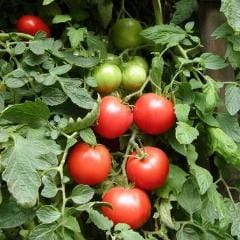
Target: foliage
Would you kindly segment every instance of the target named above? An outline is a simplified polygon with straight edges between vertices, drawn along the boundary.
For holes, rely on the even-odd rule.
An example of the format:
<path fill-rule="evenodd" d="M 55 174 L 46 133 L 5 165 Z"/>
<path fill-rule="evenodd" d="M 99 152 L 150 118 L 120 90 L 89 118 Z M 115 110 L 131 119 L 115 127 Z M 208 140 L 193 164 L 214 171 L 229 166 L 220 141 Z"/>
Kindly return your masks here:
<path fill-rule="evenodd" d="M 106 239 L 141 240 L 170 239 L 184 240 L 191 239 L 227 240 L 240 239 L 240 205 L 239 200 L 240 184 L 227 184 L 227 179 L 231 169 L 240 170 L 240 130 L 237 114 L 240 109 L 239 40 L 240 21 L 238 0 L 222 0 L 221 9 L 228 21 L 214 31 L 213 37 L 227 39 L 228 47 L 225 60 L 212 53 L 203 53 L 192 13 L 198 8 L 197 1 L 190 0 L 168 1 L 171 6 L 172 18 L 169 24 L 155 25 L 151 1 L 114 1 L 108 0 L 62 1 L 52 0 L 19 2 L 15 0 L 1 1 L 2 13 L 0 39 L 0 152 L 0 239 L 63 240 Z M 99 115 L 99 104 L 101 100 L 93 74 L 93 69 L 107 59 L 107 53 L 115 53 L 123 64 L 137 54 L 147 59 L 150 67 L 146 81 L 137 92 L 129 92 L 121 88 L 112 94 L 118 96 L 129 105 L 134 105 L 138 96 L 146 92 L 153 92 L 164 95 L 174 102 L 177 121 L 176 126 L 165 134 L 154 136 L 143 134 L 134 126 L 124 135 L 117 140 L 117 149 L 113 147 L 113 143 L 96 135 L 92 129 Z M 171 164 L 168 179 L 164 186 L 150 193 L 153 210 L 152 217 L 144 227 L 136 231 L 131 230 L 127 224 L 118 224 L 114 226 L 113 222 L 101 214 L 100 207 L 107 204 L 100 201 L 103 193 L 114 185 L 126 185 L 125 167 L 126 159 L 131 151 L 139 146 L 150 145 L 163 149 L 169 157 Z M 83 141 L 91 145 L 98 143 L 106 144 L 112 155 L 113 168 L 109 176 L 103 183 L 93 187 L 74 183 L 69 176 L 65 165 L 69 150 L 77 141 Z M 145 42 L 140 46 L 120 52 L 113 45 L 111 39 L 111 28 L 118 17 L 131 16 L 141 21 L 144 30 L 140 33 Z M 52 31 L 52 38 L 45 38 L 42 33 L 32 36 L 21 33 L 16 33 L 14 24 L 17 18 L 27 12 L 38 14 L 48 23 Z M 234 68 L 236 81 L 219 83 L 208 75 L 208 70 L 223 69 L 230 65 Z M 154 0 L 154 4 L 162 18 L 164 8 L 159 1 Z M 220 99 L 220 91 L 225 91 L 225 100 Z"/>

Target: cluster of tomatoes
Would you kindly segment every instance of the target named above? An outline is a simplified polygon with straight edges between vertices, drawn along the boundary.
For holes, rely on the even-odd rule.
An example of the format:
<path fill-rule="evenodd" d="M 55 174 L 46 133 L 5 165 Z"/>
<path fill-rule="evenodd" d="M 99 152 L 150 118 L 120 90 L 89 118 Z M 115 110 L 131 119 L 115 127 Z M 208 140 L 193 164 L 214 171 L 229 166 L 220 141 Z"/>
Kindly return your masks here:
<path fill-rule="evenodd" d="M 135 188 L 113 187 L 104 194 L 102 201 L 110 203 L 112 208 L 106 207 L 102 207 L 102 213 L 115 223 L 125 223 L 129 225 L 134 229 L 141 227 L 149 219 L 151 212 L 151 204 L 147 194 L 144 190 L 149 191 L 154 190 L 162 186 L 166 181 L 169 169 L 169 161 L 167 156 L 160 148 L 146 146 L 131 153 L 127 159 L 126 168 L 127 179 L 134 184 Z M 100 105 L 100 111 L 94 131 L 104 138 L 115 139 L 125 134 L 134 122 L 143 133 L 156 135 L 168 131 L 175 123 L 175 116 L 173 103 L 164 97 L 151 93 L 147 93 L 138 98 L 133 109 L 123 103 L 116 96 L 106 96 L 102 98 Z M 78 143 L 72 149 L 68 157 L 68 171 L 73 180 L 78 183 L 93 185 L 100 183 L 106 179 L 111 169 L 111 156 L 108 150 L 104 145 L 90 146 L 84 143 Z"/>
<path fill-rule="evenodd" d="M 156 135 L 164 133 L 174 125 L 176 120 L 173 103 L 165 97 L 152 93 L 146 93 L 139 97 L 135 103 L 133 109 L 116 97 L 108 95 L 121 86 L 125 89 L 133 92 L 139 90 L 147 78 L 148 65 L 145 59 L 139 56 L 135 56 L 127 62 L 122 63 L 118 57 L 110 53 L 105 62 L 94 69 L 93 75 L 97 83 L 97 91 L 102 94 L 107 95 L 102 98 L 100 104 L 100 111 L 96 124 L 93 128 L 96 133 L 100 136 L 107 139 L 115 139 L 120 137 L 126 133 L 134 123 L 139 130 L 146 134 Z M 146 191 L 154 190 L 162 186 L 166 181 L 169 170 L 169 161 L 167 156 L 161 149 L 150 146 L 145 146 L 135 151 L 131 152 L 126 162 L 125 170 L 127 178 L 135 187 L 118 186 L 112 188 L 103 195 L 102 201 L 110 203 L 111 207 L 105 206 L 101 208 L 103 214 L 115 223 L 126 223 L 133 229 L 137 229 L 147 222 L 151 214 L 151 203 Z M 78 142 L 71 150 L 68 156 L 67 161 L 68 173 L 75 182 L 79 184 L 95 185 L 104 181 L 110 173 L 112 165 L 111 155 L 108 149 L 102 144 L 91 146 L 82 142 Z M 141 25 L 137 20 L 128 18 L 118 20 L 112 29 L 112 41 L 116 48 L 120 50 L 137 47 L 142 44 L 142 39 L 139 34 L 142 29 Z M 17 31 L 33 35 L 40 31 L 45 32 L 48 38 L 50 35 L 50 30 L 46 24 L 39 18 L 35 16 L 25 15 L 18 20 L 17 25 Z"/>

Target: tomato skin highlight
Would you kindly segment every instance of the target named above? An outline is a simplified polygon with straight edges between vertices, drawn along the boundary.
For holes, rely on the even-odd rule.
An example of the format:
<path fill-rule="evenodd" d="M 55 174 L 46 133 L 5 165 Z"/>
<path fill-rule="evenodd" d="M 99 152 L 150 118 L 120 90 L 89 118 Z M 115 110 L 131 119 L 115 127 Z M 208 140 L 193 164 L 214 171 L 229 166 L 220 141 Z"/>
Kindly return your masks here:
<path fill-rule="evenodd" d="M 96 80 L 98 86 L 97 87 L 97 91 L 101 93 L 108 94 L 112 92 L 117 89 L 120 85 L 122 80 L 122 74 L 120 69 L 117 65 L 108 63 L 104 63 L 96 68 L 93 75 Z"/>
<path fill-rule="evenodd" d="M 143 40 L 139 33 L 142 31 L 142 27 L 140 23 L 140 22 L 135 19 L 131 18 L 125 18 L 118 20 L 114 25 L 112 31 L 112 39 L 114 44 L 119 50 L 123 50 L 129 48 L 134 48 L 139 46 L 142 44 Z"/>
<path fill-rule="evenodd" d="M 146 156 L 141 159 L 138 158 L 138 153 L 136 152 L 131 153 L 127 161 L 126 168 L 126 172 L 129 180 L 135 184 L 135 186 L 145 190 L 154 190 L 164 185 L 167 179 L 169 171 L 169 161 L 167 156 L 161 149 L 154 147 L 147 146 L 142 149 Z"/>
<path fill-rule="evenodd" d="M 34 35 L 38 32 L 40 31 L 46 33 L 46 37 L 50 37 L 50 30 L 49 28 L 43 20 L 37 16 L 31 15 L 23 15 L 17 20 L 16 27 L 17 31 L 31 35 L 35 36 Z"/>
<path fill-rule="evenodd" d="M 167 132 L 171 128 L 175 125 L 176 119 L 175 111 L 174 110 L 174 106 L 172 102 L 163 96 L 159 96 L 153 93 L 147 93 L 138 98 L 135 105 L 133 112 L 134 121 L 138 128 L 142 130 L 142 132 L 149 134 L 155 135 Z"/>
<path fill-rule="evenodd" d="M 149 198 L 145 192 L 140 189 L 136 188 L 128 189 L 121 187 L 114 187 L 106 192 L 103 197 L 102 201 L 107 202 L 111 204 L 112 208 L 106 207 L 101 208 L 103 214 L 107 217 L 115 223 L 113 224 L 121 223 L 125 223 L 129 225 L 133 229 L 139 228 L 145 224 L 148 220 L 151 214 L 151 204 Z"/>
<path fill-rule="evenodd" d="M 92 147 L 85 143 L 77 143 L 71 150 L 68 156 L 67 163 L 68 170 L 69 174 L 74 181 L 79 184 L 95 185 L 102 182 L 108 175 L 111 169 L 111 156 L 108 150 L 105 146 L 100 144 Z"/>
<path fill-rule="evenodd" d="M 107 96 L 102 98 L 100 105 L 100 114 L 99 114 L 96 126 L 94 128 L 95 132 L 99 134 L 101 136 L 106 138 L 111 139 L 117 138 L 123 135 L 131 126 L 133 122 L 133 116 L 132 111 L 128 106 L 121 103 L 117 97 L 111 96 Z"/>

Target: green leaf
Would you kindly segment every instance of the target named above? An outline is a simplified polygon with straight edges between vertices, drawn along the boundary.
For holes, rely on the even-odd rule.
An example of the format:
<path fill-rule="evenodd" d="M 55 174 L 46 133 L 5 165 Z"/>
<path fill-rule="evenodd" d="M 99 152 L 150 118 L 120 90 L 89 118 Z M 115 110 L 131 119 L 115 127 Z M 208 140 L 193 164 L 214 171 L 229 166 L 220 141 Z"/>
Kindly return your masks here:
<path fill-rule="evenodd" d="M 119 235 L 123 240 L 144 240 L 144 239 L 139 233 L 132 230 L 124 230 L 126 231 L 122 231 Z"/>
<path fill-rule="evenodd" d="M 222 113 L 218 114 L 217 119 L 220 125 L 222 130 L 236 142 L 240 143 L 240 127 L 239 125 L 237 116 L 234 116 L 236 117 L 230 115 L 226 112 L 227 113 Z"/>
<path fill-rule="evenodd" d="M 37 82 L 43 85 L 48 86 L 54 85 L 58 80 L 58 77 L 55 75 L 50 74 L 46 73 L 42 74 L 36 74 L 34 77 Z"/>
<path fill-rule="evenodd" d="M 205 67 L 205 68 L 213 70 L 216 70 L 224 68 L 228 66 L 229 65 L 225 63 L 224 59 L 219 56 L 212 53 L 203 53 L 200 57 L 202 60 Z"/>
<path fill-rule="evenodd" d="M 73 27 L 69 27 L 71 28 L 68 28 L 67 36 L 69 37 L 69 40 L 72 48 L 75 49 L 79 46 L 79 44 L 84 40 L 86 33 L 87 35 L 87 30 L 86 28 L 82 28 L 76 29 Z"/>
<path fill-rule="evenodd" d="M 193 165 L 189 167 L 191 167 L 191 171 L 192 173 L 195 177 L 197 181 L 199 188 L 201 196 L 202 195 L 206 193 L 212 184 L 213 182 L 213 178 L 209 171 L 201 167 L 196 165 L 197 164 L 193 164 Z"/>
<path fill-rule="evenodd" d="M 36 55 L 30 52 L 29 52 L 24 58 L 23 62 L 27 64 L 29 66 L 37 66 L 43 63 L 48 59 L 48 55 L 46 54 L 40 55 Z"/>
<path fill-rule="evenodd" d="M 90 220 L 100 229 L 104 231 L 110 230 L 113 226 L 113 222 L 111 221 L 106 217 L 101 214 L 98 211 L 91 209 L 89 210 L 88 211 Z"/>
<path fill-rule="evenodd" d="M 43 0 L 43 5 L 48 5 L 56 0 Z"/>
<path fill-rule="evenodd" d="M 41 97 L 43 102 L 48 105 L 50 106 L 54 106 L 59 105 L 63 103 L 67 100 L 67 96 L 66 95 L 61 89 L 52 87 L 47 87 L 49 88 L 45 88 L 42 92 L 42 96 Z"/>
<path fill-rule="evenodd" d="M 240 31 L 240 14 L 238 10 L 239 10 L 240 6 L 240 2 L 237 0 L 223 0 L 220 2 L 222 2 L 220 11 L 224 13 L 230 26 L 237 32 Z"/>
<path fill-rule="evenodd" d="M 240 238 L 240 216 L 238 215 L 234 220 L 231 227 L 231 232 L 232 236 L 236 236 L 239 240 Z"/>
<path fill-rule="evenodd" d="M 194 182 L 188 181 L 183 186 L 182 191 L 178 197 L 178 201 L 179 205 L 191 215 L 197 211 L 201 209 L 202 203 L 201 198 L 198 192 L 193 183 Z"/>
<path fill-rule="evenodd" d="M 108 28 L 107 27 L 111 21 L 112 19 L 113 4 L 112 1 L 108 0 L 107 1 L 105 0 L 99 0 L 98 3 L 98 11 L 102 25 L 104 28 Z"/>
<path fill-rule="evenodd" d="M 9 198 L 11 199 L 4 199 L 4 200 L 0 206 L 0 217 L 1 215 L 0 222 L 0 228 L 3 229 L 8 228 L 6 229 L 14 228 L 21 225 L 30 220 L 34 217 L 35 213 L 33 209 L 28 209 L 20 207 L 13 198 Z"/>
<path fill-rule="evenodd" d="M 73 201 L 74 203 L 79 204 L 83 204 L 87 203 L 93 198 L 94 194 L 94 190 L 90 187 L 86 185 L 77 185 L 73 190 L 70 197 Z"/>
<path fill-rule="evenodd" d="M 90 35 L 87 35 L 87 43 L 89 47 L 89 49 L 90 49 L 99 53 L 100 53 L 100 58 L 102 59 L 106 59 L 107 57 L 107 50 L 106 45 L 99 37 Z"/>
<path fill-rule="evenodd" d="M 197 1 L 195 0 L 181 0 L 177 2 L 174 7 L 176 9 L 173 15 L 171 22 L 175 24 L 179 24 L 190 18 L 193 13 L 193 12 L 197 10 Z"/>
<path fill-rule="evenodd" d="M 97 142 L 96 137 L 92 129 L 90 128 L 84 128 L 86 129 L 82 129 L 79 134 L 80 134 L 81 139 L 85 142 L 91 145 L 97 145 Z"/>
<path fill-rule="evenodd" d="M 157 93 L 160 93 L 162 78 L 164 66 L 164 61 L 162 57 L 160 56 L 155 56 L 152 60 L 152 68 L 151 75 L 152 81 L 157 85 L 152 85 L 153 91 Z M 155 87 L 158 86 L 159 88 Z"/>
<path fill-rule="evenodd" d="M 63 53 L 64 59 L 69 63 L 73 65 L 75 65 L 82 68 L 91 68 L 95 66 L 99 63 L 99 58 L 95 57 L 87 57 L 77 56 L 71 51 L 66 51 L 64 52 Z"/>
<path fill-rule="evenodd" d="M 183 227 L 185 228 L 182 228 L 178 231 L 176 236 L 177 238 L 177 240 L 201 240 L 201 238 L 199 234 L 192 228 L 188 227 Z"/>
<path fill-rule="evenodd" d="M 59 76 L 65 74 L 71 70 L 72 68 L 73 67 L 69 64 L 64 64 L 66 65 L 58 66 L 50 70 L 50 74 L 54 75 L 58 75 Z"/>
<path fill-rule="evenodd" d="M 41 192 L 41 194 L 42 196 L 47 198 L 51 198 L 55 197 L 58 191 L 58 189 L 55 182 L 48 176 L 43 176 L 42 181 L 42 182 L 44 186 Z"/>
<path fill-rule="evenodd" d="M 150 27 L 142 31 L 141 34 L 143 37 L 154 42 L 155 44 L 159 44 L 171 46 L 175 46 L 176 45 L 186 37 L 186 33 L 184 30 L 177 26 L 171 25 L 167 25 L 161 24 L 163 25 L 157 25 L 153 27 Z"/>
<path fill-rule="evenodd" d="M 226 107 L 228 111 L 231 115 L 235 115 L 240 109 L 240 88 L 238 86 L 234 85 L 229 85 L 226 87 L 225 96 L 225 101 Z"/>
<path fill-rule="evenodd" d="M 12 123 L 21 124 L 27 124 L 32 125 L 39 122 L 43 121 L 47 121 L 50 116 L 50 112 L 48 108 L 44 103 L 40 101 L 35 101 L 37 102 L 27 102 L 19 104 L 16 104 L 12 106 L 7 107 L 2 113 L 1 115 L 1 119 L 5 119 L 12 122 Z"/>
<path fill-rule="evenodd" d="M 187 178 L 187 173 L 185 172 L 179 167 L 175 165 L 171 164 L 169 173 L 166 184 L 158 190 L 157 191 L 158 196 L 167 199 L 169 198 L 169 194 L 172 193 L 176 196 L 177 195 L 182 191 L 183 184 L 186 182 Z"/>
<path fill-rule="evenodd" d="M 26 48 L 26 44 L 23 42 L 17 42 L 17 44 L 15 46 L 14 51 L 15 55 L 19 55 L 23 54 Z"/>
<path fill-rule="evenodd" d="M 30 240 L 58 240 L 56 234 L 55 235 L 55 231 L 57 228 L 57 224 L 40 224 L 34 228 L 30 234 L 29 239 Z"/>
<path fill-rule="evenodd" d="M 180 144 L 190 144 L 195 140 L 196 140 L 199 135 L 199 133 L 197 129 L 193 127 L 192 128 L 189 124 L 182 122 L 178 122 L 177 124 L 178 126 L 176 128 L 176 137 L 177 139 Z"/>
<path fill-rule="evenodd" d="M 95 101 L 90 95 L 86 89 L 84 88 L 80 88 L 78 82 L 70 80 L 71 79 L 62 79 L 61 78 L 60 83 L 64 91 L 71 100 L 74 103 L 80 107 L 86 109 L 92 109 L 94 105 Z"/>
<path fill-rule="evenodd" d="M 42 165 L 42 163 L 39 164 L 42 156 L 52 153 L 56 154 L 62 153 L 55 147 L 58 146 L 55 142 L 50 140 L 31 138 L 32 137 L 24 138 L 18 135 L 14 137 L 14 144 L 7 152 L 3 157 L 5 168 L 2 177 L 7 183 L 8 188 L 9 192 L 13 195 L 19 205 L 30 207 L 34 206 L 37 200 L 38 196 L 38 190 L 41 183 L 40 178 L 37 172 L 38 167 Z"/>
<path fill-rule="evenodd" d="M 177 118 L 178 121 L 183 122 L 188 122 L 188 116 L 190 112 L 190 106 L 187 104 L 175 104 L 175 111 Z"/>
<path fill-rule="evenodd" d="M 29 44 L 29 49 L 36 55 L 40 55 L 44 54 L 45 50 L 45 47 L 42 40 L 33 40 L 35 41 L 30 41 Z"/>
<path fill-rule="evenodd" d="M 0 129 L 0 143 L 7 142 L 9 138 L 9 135 L 7 130 L 5 129 Z"/>
<path fill-rule="evenodd" d="M 37 210 L 37 216 L 40 221 L 40 222 L 45 223 L 52 223 L 56 221 L 60 218 L 61 214 L 59 210 L 55 207 L 52 205 L 45 205 L 41 207 Z"/>
<path fill-rule="evenodd" d="M 170 201 L 168 200 L 162 200 L 160 204 L 159 212 L 160 216 L 160 219 L 162 223 L 172 229 L 176 228 L 175 227 L 174 224 L 172 220 L 171 213 L 171 209 L 173 208 Z"/>
<path fill-rule="evenodd" d="M 27 82 L 28 78 L 28 74 L 22 69 L 19 68 L 11 72 L 4 77 L 4 81 L 6 85 L 10 88 L 19 88 L 24 86 Z"/>
<path fill-rule="evenodd" d="M 66 216 L 64 223 L 64 227 L 69 229 L 74 232 L 78 233 L 81 232 L 79 224 L 76 218 L 77 217 L 69 216 L 67 218 Z"/>
<path fill-rule="evenodd" d="M 52 23 L 54 24 L 63 23 L 71 21 L 72 17 L 71 19 L 71 16 L 66 14 L 67 15 L 57 15 L 53 18 Z"/>

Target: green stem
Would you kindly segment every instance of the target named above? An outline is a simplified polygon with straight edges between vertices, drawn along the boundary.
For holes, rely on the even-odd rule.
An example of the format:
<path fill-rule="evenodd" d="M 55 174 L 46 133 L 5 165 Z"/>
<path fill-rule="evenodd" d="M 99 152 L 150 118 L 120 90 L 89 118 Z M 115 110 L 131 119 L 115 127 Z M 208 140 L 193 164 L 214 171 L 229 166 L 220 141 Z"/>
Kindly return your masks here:
<path fill-rule="evenodd" d="M 15 36 L 20 37 L 18 38 L 22 38 L 28 40 L 32 40 L 35 38 L 31 35 L 25 34 L 23 33 L 13 32 L 11 33 L 0 33 L 0 39 L 3 40 L 7 40 Z"/>
<path fill-rule="evenodd" d="M 153 0 L 154 9 L 155 17 L 156 24 L 159 25 L 163 24 L 163 15 L 161 1 L 159 0 Z"/>

